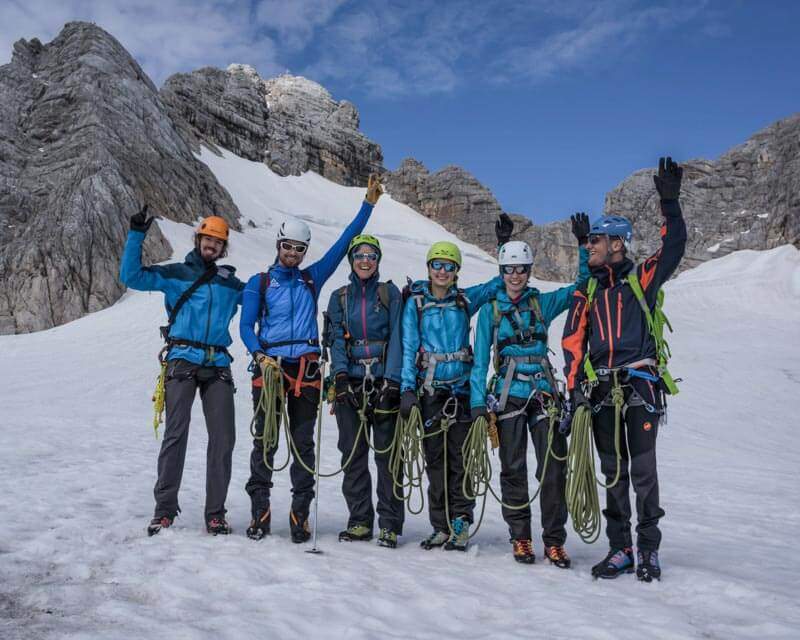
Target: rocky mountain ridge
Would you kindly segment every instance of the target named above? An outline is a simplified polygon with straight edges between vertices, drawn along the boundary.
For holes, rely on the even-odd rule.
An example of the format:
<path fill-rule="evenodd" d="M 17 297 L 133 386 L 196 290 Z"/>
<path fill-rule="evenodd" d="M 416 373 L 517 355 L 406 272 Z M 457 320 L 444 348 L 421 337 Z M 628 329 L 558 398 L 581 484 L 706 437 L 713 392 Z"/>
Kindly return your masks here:
<path fill-rule="evenodd" d="M 202 144 L 213 150 L 221 148 L 265 164 L 281 175 L 295 175 L 310 170 L 343 185 L 364 185 L 370 172 L 383 173 L 390 194 L 467 241 L 494 252 L 494 222 L 502 209 L 490 190 L 464 169 L 453 165 L 431 172 L 420 162 L 407 158 L 396 171 L 386 171 L 380 146 L 360 132 L 357 107 L 346 101 L 336 101 L 320 84 L 290 74 L 264 80 L 248 65 L 234 64 L 223 70 L 208 67 L 170 77 L 159 91 L 118 40 L 96 25 L 72 21 L 51 43 L 21 40 L 15 44 L 12 62 L 0 67 L 0 334 L 41 330 L 111 305 L 124 291 L 116 276 L 129 217 L 146 201 L 155 213 L 187 224 L 212 213 L 224 216 L 236 227 L 239 214 L 234 202 L 196 155 Z M 682 204 L 690 233 L 683 269 L 742 248 L 765 249 L 788 243 L 800 246 L 800 113 L 769 126 L 716 160 L 686 161 Z M 651 169 L 641 169 L 607 193 L 603 210 L 631 217 L 639 237 L 634 257 L 641 258 L 658 248 L 660 218 Z M 565 282 L 574 276 L 577 255 L 568 220 L 538 226 L 525 216 L 514 215 L 517 237 L 537 248 L 536 276 Z M 172 250 L 157 230 L 148 236 L 144 257 L 147 262 L 165 259 Z"/>

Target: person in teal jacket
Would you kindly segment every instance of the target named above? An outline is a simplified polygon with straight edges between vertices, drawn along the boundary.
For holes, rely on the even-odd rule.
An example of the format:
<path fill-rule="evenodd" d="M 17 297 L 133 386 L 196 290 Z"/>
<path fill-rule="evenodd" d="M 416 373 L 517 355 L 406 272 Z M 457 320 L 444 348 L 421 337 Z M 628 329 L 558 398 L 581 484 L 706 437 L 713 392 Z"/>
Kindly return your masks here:
<path fill-rule="evenodd" d="M 148 526 L 148 534 L 153 535 L 170 526 L 179 511 L 178 496 L 187 448 L 191 409 L 199 389 L 208 433 L 205 518 L 207 531 L 214 535 L 231 533 L 226 517 L 225 501 L 231 476 L 232 454 L 235 442 L 234 387 L 230 366 L 232 359 L 227 349 L 232 343 L 228 327 L 242 300 L 243 283 L 235 276 L 233 267 L 216 264 L 228 250 L 229 227 L 225 220 L 217 216 L 206 217 L 200 224 L 195 235 L 195 246 L 182 263 L 148 266 L 141 264 L 142 244 L 154 218 L 148 217 L 146 206 L 131 218 L 130 229 L 121 261 L 120 280 L 129 288 L 141 291 L 162 291 L 169 322 L 161 330 L 166 343 L 162 357 L 167 363 L 164 382 L 166 423 L 158 460 L 158 478 L 153 491 L 156 503 L 154 515 Z"/>
<path fill-rule="evenodd" d="M 462 290 L 456 287 L 457 272 L 462 262 L 460 250 L 451 242 L 437 242 L 430 249 L 427 257 L 429 281 L 416 281 L 410 288 L 410 295 L 405 304 L 402 323 L 403 361 L 401 376 L 401 416 L 407 419 L 414 405 L 420 408 L 426 431 L 438 431 L 443 418 L 453 419 L 446 433 L 424 438 L 423 445 L 429 487 L 428 491 L 429 513 L 433 531 L 420 545 L 426 549 L 443 546 L 448 550 L 466 550 L 469 537 L 469 526 L 473 519 L 474 500 L 467 498 L 462 491 L 464 470 L 461 450 L 470 425 L 469 400 L 469 379 L 472 362 L 470 343 L 470 317 L 503 286 L 500 278 Z M 447 477 L 445 483 L 444 437 L 447 437 Z"/>
<path fill-rule="evenodd" d="M 527 469 L 527 431 L 531 433 L 537 459 L 537 478 L 541 484 L 541 507 L 545 556 L 556 566 L 567 569 L 571 563 L 565 549 L 567 511 L 565 499 L 566 465 L 552 454 L 548 456 L 549 422 L 546 410 L 551 401 L 561 404 L 548 358 L 548 328 L 552 320 L 568 308 L 576 287 L 588 279 L 588 251 L 584 247 L 589 226 L 585 213 L 573 217 L 573 231 L 579 242 L 579 270 L 575 284 L 545 294 L 527 285 L 534 260 L 533 252 L 527 243 L 516 241 L 502 245 L 499 254 L 499 263 L 505 286 L 492 301 L 484 305 L 479 312 L 475 340 L 475 360 L 470 379 L 471 418 L 488 417 L 488 410 L 497 414 L 501 465 L 500 483 L 503 502 L 509 505 L 525 504 L 529 501 Z M 530 506 L 514 510 L 503 505 L 502 514 L 508 525 L 515 561 L 531 564 L 536 560 L 532 544 Z M 566 437 L 555 428 L 552 435 L 551 451 L 560 458 L 566 457 Z M 496 374 L 488 397 L 486 380 L 493 349 Z"/>

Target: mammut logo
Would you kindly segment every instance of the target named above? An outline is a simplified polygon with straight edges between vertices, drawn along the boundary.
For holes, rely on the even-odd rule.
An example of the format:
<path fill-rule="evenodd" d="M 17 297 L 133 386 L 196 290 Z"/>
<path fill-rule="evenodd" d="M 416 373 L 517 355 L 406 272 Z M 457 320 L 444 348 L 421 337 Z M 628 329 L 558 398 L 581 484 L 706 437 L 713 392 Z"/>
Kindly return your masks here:
<path fill-rule="evenodd" d="M 650 431 L 652 428 L 652 424 L 648 421 L 643 424 L 643 430 L 646 431 Z"/>

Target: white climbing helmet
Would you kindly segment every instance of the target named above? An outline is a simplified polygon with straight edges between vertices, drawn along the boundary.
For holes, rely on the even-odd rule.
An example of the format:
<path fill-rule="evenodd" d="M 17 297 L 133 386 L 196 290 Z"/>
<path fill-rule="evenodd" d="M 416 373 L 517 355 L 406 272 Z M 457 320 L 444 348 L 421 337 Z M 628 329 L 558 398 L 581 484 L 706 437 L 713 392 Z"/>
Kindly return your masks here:
<path fill-rule="evenodd" d="M 311 239 L 311 231 L 308 225 L 304 222 L 300 220 L 290 219 L 282 223 L 278 229 L 277 238 L 278 241 L 285 240 L 292 240 L 306 244 L 309 244 Z"/>
<path fill-rule="evenodd" d="M 534 261 L 535 253 L 527 243 L 520 241 L 511 241 L 504 244 L 500 247 L 498 258 L 498 263 L 500 266 L 509 265 L 532 265 Z"/>

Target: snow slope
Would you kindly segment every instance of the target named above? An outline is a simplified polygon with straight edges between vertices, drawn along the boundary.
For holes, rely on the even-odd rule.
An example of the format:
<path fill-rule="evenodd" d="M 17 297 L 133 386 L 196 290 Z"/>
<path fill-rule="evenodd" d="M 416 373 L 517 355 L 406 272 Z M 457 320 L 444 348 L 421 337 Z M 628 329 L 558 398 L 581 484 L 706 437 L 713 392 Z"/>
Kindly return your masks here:
<path fill-rule="evenodd" d="M 157 371 L 158 325 L 163 319 L 162 295 L 131 292 L 113 307 L 52 330 L 30 335 L 0 336 L 2 407 L 0 435 L 0 486 L 4 517 L 0 535 L 0 637 L 5 638 L 400 638 L 797 638 L 800 620 L 797 598 L 796 532 L 800 530 L 796 406 L 800 391 L 800 254 L 789 246 L 766 252 L 740 252 L 702 265 L 669 283 L 667 310 L 675 328 L 673 372 L 685 379 L 660 438 L 665 580 L 645 586 L 626 576 L 614 582 L 592 582 L 587 571 L 606 551 L 604 540 L 590 547 L 571 537 L 567 543 L 575 564 L 570 572 L 539 563 L 531 567 L 514 564 L 498 505 L 489 502 L 484 524 L 468 553 L 423 552 L 416 544 L 429 530 L 426 516 L 409 516 L 401 547 L 393 552 L 370 544 L 338 544 L 335 536 L 347 520 L 338 478 L 322 480 L 320 495 L 320 556 L 309 555 L 288 540 L 288 474 L 275 474 L 273 536 L 255 544 L 244 536 L 250 509 L 243 487 L 248 474 L 250 408 L 244 349 L 236 339 L 237 441 L 228 505 L 234 536 L 208 537 L 203 530 L 205 429 L 197 402 L 181 498 L 183 512 L 175 527 L 149 540 L 143 530 L 151 515 L 158 442 L 152 437 L 150 396 Z M 234 233 L 230 260 L 245 278 L 273 260 L 274 225 L 289 214 L 304 218 L 313 228 L 312 261 L 335 238 L 359 206 L 364 191 L 335 185 L 314 174 L 281 179 L 257 163 L 204 152 L 202 156 L 243 211 L 245 233 Z M 425 250 L 432 241 L 452 236 L 435 224 L 385 196 L 367 228 L 384 243 L 383 275 L 396 281 L 423 274 Z M 482 250 L 461 244 L 467 257 L 461 281 L 470 284 L 494 275 L 494 264 Z M 338 468 L 335 421 L 325 413 L 322 469 Z M 191 228 L 161 220 L 179 259 L 190 248 Z M 322 300 L 346 279 L 346 264 L 324 289 Z M 557 346 L 563 318 L 551 328 L 552 343 Z"/>

